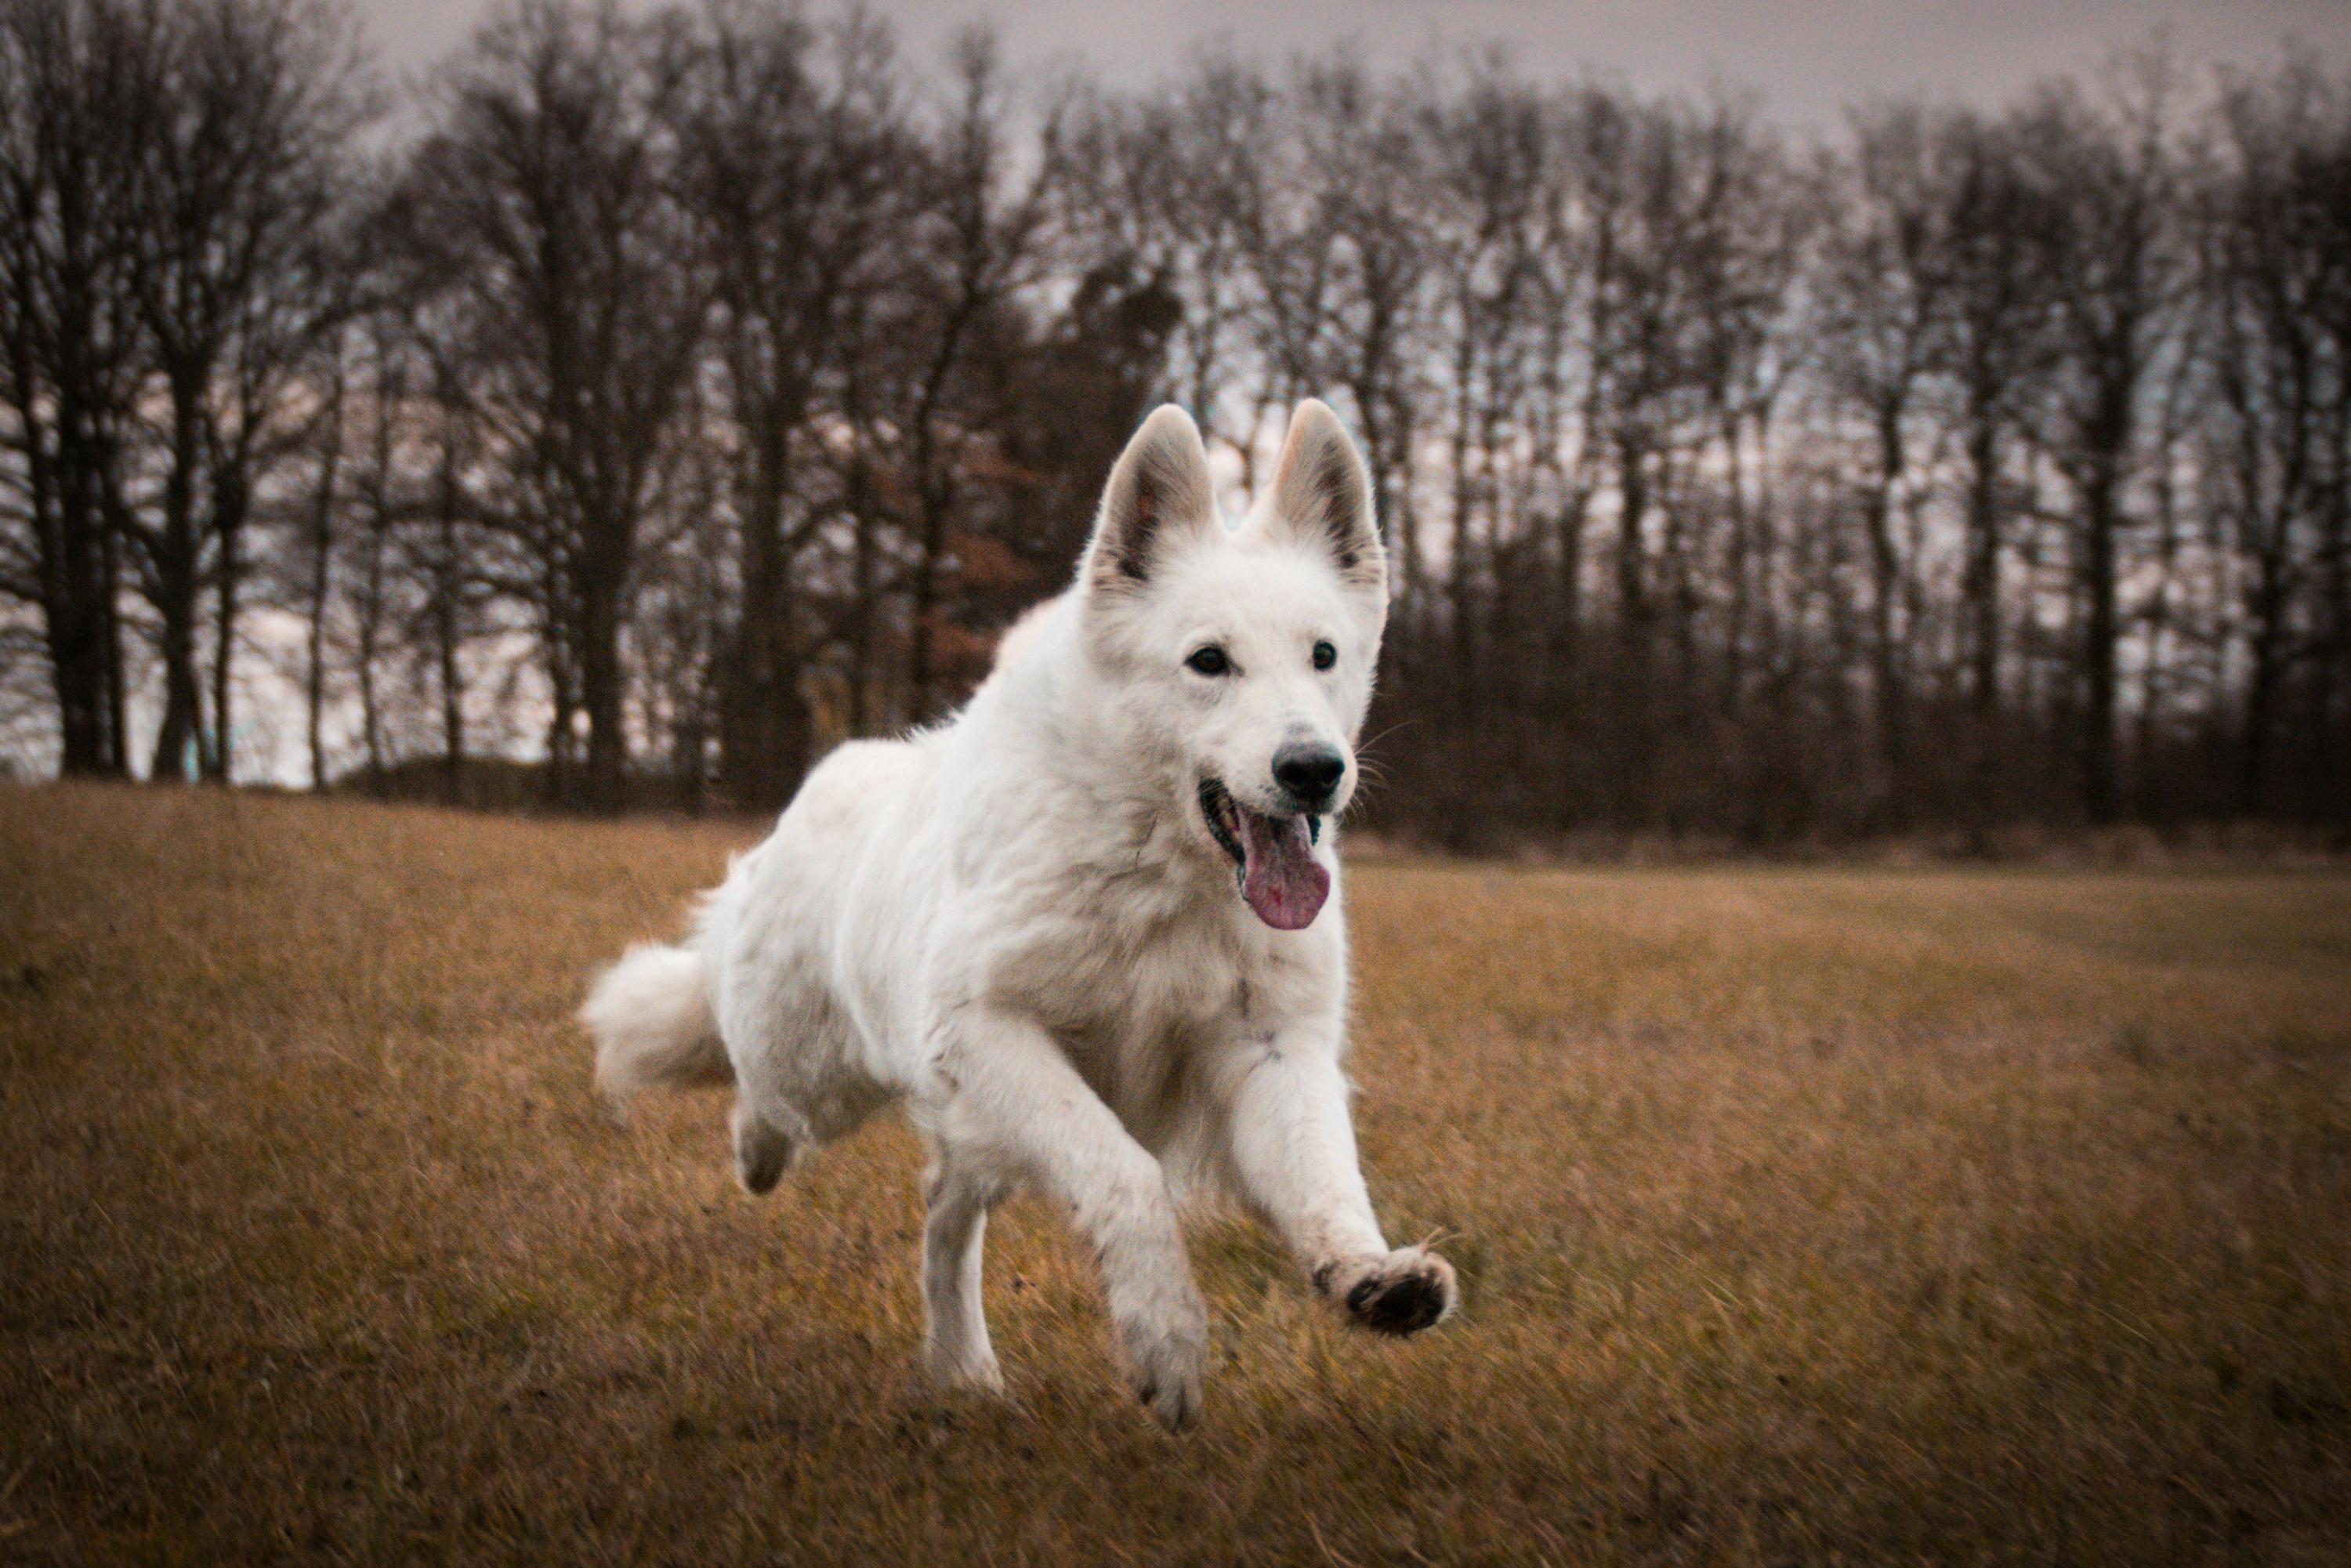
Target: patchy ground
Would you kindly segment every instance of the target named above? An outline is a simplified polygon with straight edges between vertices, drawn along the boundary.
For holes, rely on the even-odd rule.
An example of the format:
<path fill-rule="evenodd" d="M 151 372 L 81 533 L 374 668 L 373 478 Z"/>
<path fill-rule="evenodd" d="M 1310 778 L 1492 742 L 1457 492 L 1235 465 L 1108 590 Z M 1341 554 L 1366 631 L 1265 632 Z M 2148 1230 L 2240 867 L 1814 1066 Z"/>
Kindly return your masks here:
<path fill-rule="evenodd" d="M 1458 1320 L 1405 1346 L 1353 1334 L 1310 1301 L 1257 1231 L 1228 1219 L 1195 1230 L 1217 1337 L 1205 1425 L 1185 1440 L 1161 1437 L 1115 1385 L 1090 1270 L 1051 1211 L 1024 1200 L 991 1233 L 988 1298 L 1010 1403 L 943 1401 L 916 1381 L 916 1151 L 894 1126 L 833 1148 L 765 1202 L 732 1187 L 717 1099 L 654 1102 L 627 1132 L 596 1113 L 569 1013 L 588 970 L 716 877 L 741 830 L 566 823 L 203 793 L 52 788 L 0 796 L 0 1556 L 39 1562 L 255 1559 L 1368 1562 L 2344 1560 L 2351 1537 L 2351 876 L 2341 873 L 1717 870 L 1553 872 L 1404 861 L 1355 866 L 1362 1132 L 1375 1197 L 1395 1237 L 1443 1234 L 1466 1285 Z"/>

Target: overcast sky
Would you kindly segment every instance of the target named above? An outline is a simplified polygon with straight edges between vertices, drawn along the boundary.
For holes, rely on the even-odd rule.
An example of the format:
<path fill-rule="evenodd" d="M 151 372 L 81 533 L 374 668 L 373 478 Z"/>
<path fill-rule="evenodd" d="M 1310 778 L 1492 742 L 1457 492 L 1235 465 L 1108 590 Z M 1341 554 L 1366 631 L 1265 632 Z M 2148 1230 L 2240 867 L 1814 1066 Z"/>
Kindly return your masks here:
<path fill-rule="evenodd" d="M 1527 74 L 1552 78 L 1591 67 L 1648 89 L 1702 87 L 1714 80 L 1761 90 L 1770 109 L 1792 124 L 1821 123 L 1857 99 L 1913 90 L 1994 103 L 2043 74 L 2095 66 L 2112 53 L 2167 33 L 2179 57 L 2191 66 L 2274 63 L 2290 37 L 2339 70 L 2351 61 L 2351 0 L 868 0 L 869 9 L 892 19 L 910 49 L 928 53 L 960 22 L 993 17 L 1015 63 L 1032 67 L 1079 58 L 1122 78 L 1146 80 L 1202 40 L 1219 39 L 1273 55 L 1348 39 L 1390 62 L 1501 42 Z M 491 0 L 358 0 L 378 51 L 395 72 L 414 72 L 460 44 L 490 8 Z"/>

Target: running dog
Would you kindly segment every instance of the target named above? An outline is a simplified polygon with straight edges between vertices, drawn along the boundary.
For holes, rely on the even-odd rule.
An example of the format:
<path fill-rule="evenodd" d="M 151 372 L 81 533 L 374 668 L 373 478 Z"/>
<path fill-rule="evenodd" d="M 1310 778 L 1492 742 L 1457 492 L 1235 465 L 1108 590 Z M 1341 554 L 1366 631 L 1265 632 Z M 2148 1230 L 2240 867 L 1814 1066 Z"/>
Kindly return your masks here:
<path fill-rule="evenodd" d="M 1399 1336 L 1428 1329 L 1455 1309 L 1456 1276 L 1439 1255 L 1384 1239 L 1360 1174 L 1343 1067 L 1349 975 L 1334 829 L 1360 778 L 1353 747 L 1369 698 L 1387 608 L 1386 569 L 1364 462 L 1332 410 L 1310 400 L 1294 412 L 1270 485 L 1238 528 L 1221 518 L 1198 429 L 1178 407 L 1153 413 L 1115 465 L 1073 587 L 1014 629 L 990 676 L 954 720 L 905 739 L 844 744 L 810 774 L 769 838 L 734 864 L 682 946 L 639 946 L 601 976 L 580 1014 L 597 1041 L 597 1082 L 616 1103 L 649 1085 L 732 1084 L 734 1159 L 745 1187 L 768 1192 L 803 1150 L 844 1134 L 884 1104 L 902 1102 L 931 1150 L 923 1270 L 928 1367 L 946 1385 L 996 1390 L 1003 1385 L 983 1316 L 981 1252 L 987 1212 L 1018 1186 L 1035 1185 L 1061 1200 L 1098 1258 L 1124 1372 L 1140 1398 L 1171 1428 L 1189 1425 L 1200 1407 L 1207 1322 L 1178 1229 L 1179 1198 L 1196 1190 L 1229 1192 L 1273 1225 L 1314 1287 L 1364 1327 Z"/>

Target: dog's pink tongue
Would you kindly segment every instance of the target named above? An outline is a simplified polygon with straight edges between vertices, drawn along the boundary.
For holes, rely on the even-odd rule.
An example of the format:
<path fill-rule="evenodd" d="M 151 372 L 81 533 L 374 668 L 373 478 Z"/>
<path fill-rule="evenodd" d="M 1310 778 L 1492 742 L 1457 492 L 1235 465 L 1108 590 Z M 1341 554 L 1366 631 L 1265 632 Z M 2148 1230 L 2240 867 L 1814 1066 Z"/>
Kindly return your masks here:
<path fill-rule="evenodd" d="M 1303 816 L 1269 817 L 1245 808 L 1238 809 L 1245 858 L 1242 890 L 1246 901 L 1267 925 L 1283 931 L 1301 929 L 1311 924 L 1329 895 L 1330 873 L 1314 858 L 1307 821 Z"/>

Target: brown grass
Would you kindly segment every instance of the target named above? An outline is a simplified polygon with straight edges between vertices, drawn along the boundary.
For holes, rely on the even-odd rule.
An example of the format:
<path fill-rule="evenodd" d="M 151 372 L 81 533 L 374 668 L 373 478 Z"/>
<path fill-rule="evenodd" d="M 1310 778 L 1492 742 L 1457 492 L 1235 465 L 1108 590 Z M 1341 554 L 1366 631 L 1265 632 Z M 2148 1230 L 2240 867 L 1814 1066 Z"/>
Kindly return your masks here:
<path fill-rule="evenodd" d="M 1374 1343 L 1318 1311 L 1252 1228 L 1213 1220 L 1195 1240 L 1217 1340 L 1204 1428 L 1166 1439 L 1117 1391 L 1090 1273 L 1053 1214 L 1025 1200 L 991 1234 L 989 1306 L 1015 1396 L 1002 1406 L 939 1400 L 916 1382 L 916 1153 L 894 1127 L 832 1149 L 765 1203 L 732 1188 L 716 1100 L 671 1101 L 619 1132 L 595 1113 L 569 1014 L 590 967 L 672 918 L 740 835 L 667 825 L 590 826 L 207 794 L 56 789 L 0 794 L 0 1554 L 35 1561 L 301 1559 L 1226 1562 L 2343 1560 L 2351 1532 L 2351 876 L 2342 872 L 1542 871 L 1387 861 L 1358 866 L 1360 1118 L 1373 1186 L 1394 1235 L 1446 1232 L 1468 1293 L 1460 1319 L 1418 1343 Z"/>

